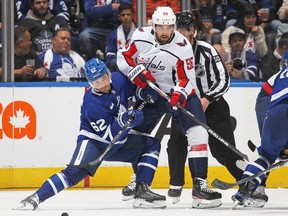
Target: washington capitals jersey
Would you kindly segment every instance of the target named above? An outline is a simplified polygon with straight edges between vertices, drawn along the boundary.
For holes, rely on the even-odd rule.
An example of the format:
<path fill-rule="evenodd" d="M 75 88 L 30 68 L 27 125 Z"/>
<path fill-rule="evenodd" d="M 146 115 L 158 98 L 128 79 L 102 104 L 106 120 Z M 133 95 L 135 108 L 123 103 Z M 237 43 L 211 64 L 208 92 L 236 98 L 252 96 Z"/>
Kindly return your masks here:
<path fill-rule="evenodd" d="M 268 80 L 270 80 L 269 84 L 274 87 L 272 87 L 271 99 L 270 103 L 270 107 L 274 106 L 278 103 L 285 99 L 288 99 L 288 66 L 286 66 L 275 76 L 273 76 Z M 273 82 L 274 80 L 274 84 Z"/>
<path fill-rule="evenodd" d="M 51 49 L 47 50 L 44 55 L 38 55 L 43 59 L 44 65 L 48 70 L 48 74 L 46 75 L 50 78 L 54 78 L 58 76 L 68 77 L 79 78 L 84 77 L 85 69 L 85 61 L 79 54 L 74 51 L 70 50 L 68 54 L 64 55 L 58 54 L 60 53 L 56 53 Z"/>
<path fill-rule="evenodd" d="M 133 97 L 135 93 L 136 86 L 131 83 L 122 73 L 118 72 L 113 72 L 111 76 L 112 88 L 109 94 L 98 94 L 94 92 L 90 87 L 85 94 L 81 108 L 80 127 L 79 135 L 78 136 L 78 140 L 92 139 L 98 141 L 99 144 L 104 146 L 108 145 L 121 129 L 117 119 L 120 113 L 127 111 L 128 103 L 128 98 Z M 115 146 L 120 146 L 125 143 L 129 129 L 122 136 L 115 144 Z"/>
<path fill-rule="evenodd" d="M 165 93 L 169 93 L 171 88 L 175 86 L 185 89 L 188 95 L 194 92 L 196 88 L 195 72 L 194 65 L 194 57 L 192 48 L 190 42 L 182 35 L 176 31 L 175 32 L 170 40 L 167 44 L 160 44 L 155 38 L 155 34 L 152 27 L 143 27 L 135 30 L 129 43 L 123 49 L 119 49 L 117 53 L 117 64 L 121 72 L 123 72 L 126 76 L 137 64 L 144 64 L 146 68 L 155 78 L 158 85 Z"/>

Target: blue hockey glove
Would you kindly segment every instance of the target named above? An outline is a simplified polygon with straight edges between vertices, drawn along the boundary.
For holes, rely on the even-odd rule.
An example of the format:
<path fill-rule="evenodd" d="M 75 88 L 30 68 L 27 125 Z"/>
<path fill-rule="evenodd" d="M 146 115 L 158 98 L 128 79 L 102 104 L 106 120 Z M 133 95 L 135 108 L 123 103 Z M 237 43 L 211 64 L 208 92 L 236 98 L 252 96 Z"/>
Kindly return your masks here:
<path fill-rule="evenodd" d="M 136 91 L 136 95 L 139 99 L 144 101 L 148 101 L 148 103 L 153 103 L 157 101 L 159 96 L 159 94 L 149 86 L 150 87 L 148 87 L 144 89 L 143 89 L 139 87 L 137 87 Z M 159 86 L 156 84 L 155 84 L 155 85 Z"/>
<path fill-rule="evenodd" d="M 129 127 L 134 127 L 138 125 L 142 124 L 142 123 L 144 119 L 144 115 L 142 111 L 143 110 L 136 109 L 134 110 L 129 110 L 119 115 L 118 120 L 119 124 L 121 127 L 125 126 L 130 118 L 132 118 L 132 120 Z"/>
<path fill-rule="evenodd" d="M 185 107 L 187 99 L 188 94 L 186 93 L 185 89 L 178 86 L 175 86 L 173 90 L 172 88 L 170 91 L 171 98 L 170 101 L 170 105 L 172 106 L 176 106 L 178 102 L 182 107 Z"/>

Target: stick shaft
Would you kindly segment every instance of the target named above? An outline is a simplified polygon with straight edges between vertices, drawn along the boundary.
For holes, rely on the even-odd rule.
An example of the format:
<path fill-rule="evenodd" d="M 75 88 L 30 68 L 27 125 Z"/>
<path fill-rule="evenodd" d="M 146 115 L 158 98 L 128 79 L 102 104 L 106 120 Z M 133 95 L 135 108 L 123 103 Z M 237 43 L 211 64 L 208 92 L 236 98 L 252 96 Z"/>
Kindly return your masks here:
<path fill-rule="evenodd" d="M 176 106 L 183 112 L 188 116 L 194 121 L 201 126 L 207 130 L 207 132 L 213 136 L 221 142 L 227 147 L 243 158 L 247 161 L 249 161 L 248 156 L 245 154 L 241 152 L 223 138 L 209 127 L 209 126 L 205 124 L 197 118 L 190 112 L 181 106 L 182 105 L 177 104 Z M 157 87 L 154 83 L 149 80 L 147 80 L 148 85 L 157 92 L 158 92 L 159 95 L 163 96 L 166 100 L 170 101 L 170 97 L 167 94 Z"/>

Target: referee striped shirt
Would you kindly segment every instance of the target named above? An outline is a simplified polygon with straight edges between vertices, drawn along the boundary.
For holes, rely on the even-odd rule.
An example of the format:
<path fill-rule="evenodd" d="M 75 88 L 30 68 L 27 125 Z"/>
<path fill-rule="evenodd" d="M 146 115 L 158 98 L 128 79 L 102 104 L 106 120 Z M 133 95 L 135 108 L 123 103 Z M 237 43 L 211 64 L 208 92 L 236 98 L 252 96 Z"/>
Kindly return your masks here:
<path fill-rule="evenodd" d="M 205 97 L 211 102 L 218 100 L 218 99 L 228 91 L 230 83 L 230 77 L 224 64 L 215 48 L 210 44 L 204 41 L 199 41 L 195 39 L 195 41 L 193 45 L 193 49 L 195 57 L 195 69 L 197 86 L 200 93 L 201 98 Z"/>

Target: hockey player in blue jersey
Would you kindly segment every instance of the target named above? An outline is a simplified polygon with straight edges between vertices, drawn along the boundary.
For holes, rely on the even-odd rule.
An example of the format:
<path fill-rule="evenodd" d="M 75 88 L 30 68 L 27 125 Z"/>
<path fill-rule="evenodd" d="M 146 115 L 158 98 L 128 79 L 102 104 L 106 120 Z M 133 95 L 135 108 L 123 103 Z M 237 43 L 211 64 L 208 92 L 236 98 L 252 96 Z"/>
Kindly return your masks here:
<path fill-rule="evenodd" d="M 126 131 L 115 143 L 113 147 L 103 160 L 112 161 L 129 162 L 138 164 L 137 181 L 135 196 L 133 207 L 138 208 L 162 208 L 166 207 L 165 201 L 166 197 L 155 193 L 149 189 L 158 163 L 160 148 L 160 144 L 158 140 L 149 136 L 128 134 L 129 130 L 133 127 L 141 124 L 144 118 L 142 111 L 139 109 L 127 109 L 128 105 L 128 98 L 134 96 L 136 88 L 124 75 L 119 72 L 114 72 L 111 74 L 103 62 L 95 58 L 90 60 L 85 65 L 86 71 L 85 75 L 91 86 L 85 94 L 81 108 L 80 125 L 80 130 L 78 135 L 77 144 L 70 162 L 70 165 L 86 164 L 97 159 L 107 147 L 111 141 L 126 124 L 130 121 L 130 125 Z M 83 168 L 73 166 L 69 166 L 47 179 L 41 187 L 37 191 L 20 202 L 20 206 L 16 209 L 25 210 L 34 210 L 38 208 L 38 205 L 68 187 L 74 186 L 82 180 L 88 175 L 93 177 L 100 164 Z M 158 95 L 151 90 L 144 90 L 138 89 L 137 93 L 140 98 L 145 99 L 149 94 L 155 102 Z"/>
<path fill-rule="evenodd" d="M 288 124 L 288 65 L 287 64 L 280 71 L 280 72 L 271 77 L 267 82 L 266 87 L 270 86 L 271 92 L 271 97 L 266 119 L 264 121 L 262 132 L 261 144 L 258 148 L 259 157 L 255 161 L 248 164 L 242 176 L 244 178 L 251 176 L 261 171 L 266 169 L 282 156 L 283 150 L 287 148 L 288 144 L 288 134 L 287 132 Z M 262 181 L 265 175 L 261 175 L 252 181 L 245 184 L 241 185 L 238 191 L 232 198 L 235 202 L 234 207 L 238 205 L 242 205 L 249 206 L 249 202 L 254 202 L 250 198 L 251 195 L 258 186 Z"/>

